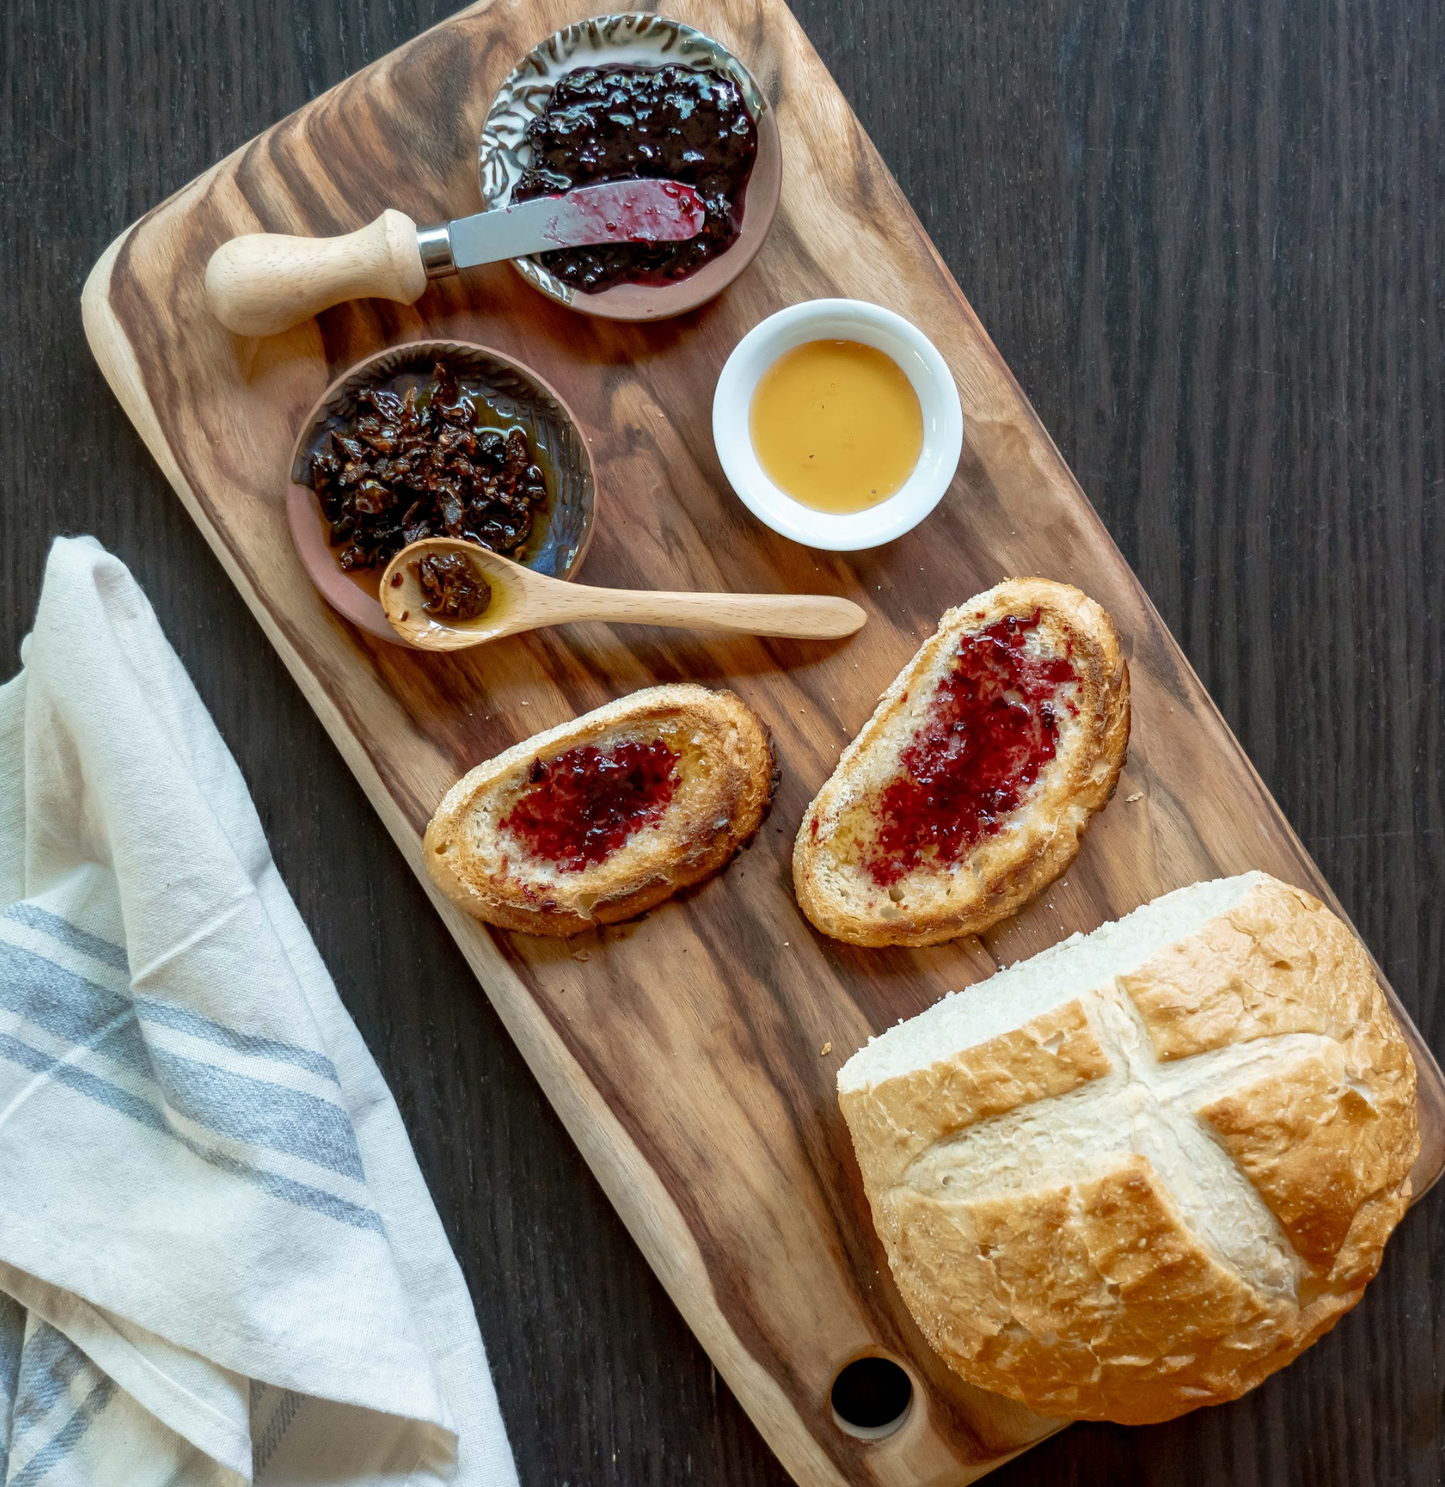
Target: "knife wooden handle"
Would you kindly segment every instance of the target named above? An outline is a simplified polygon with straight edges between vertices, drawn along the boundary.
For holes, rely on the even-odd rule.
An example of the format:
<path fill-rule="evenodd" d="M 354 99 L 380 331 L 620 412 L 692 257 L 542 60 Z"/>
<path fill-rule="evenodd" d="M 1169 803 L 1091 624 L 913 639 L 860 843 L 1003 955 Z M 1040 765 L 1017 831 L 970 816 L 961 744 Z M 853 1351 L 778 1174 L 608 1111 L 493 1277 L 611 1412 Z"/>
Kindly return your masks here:
<path fill-rule="evenodd" d="M 410 304 L 420 296 L 428 281 L 418 246 L 416 224 L 403 212 L 389 208 L 371 223 L 347 235 L 330 238 L 309 238 L 275 234 L 253 234 L 237 237 L 221 245 L 210 258 L 204 281 L 211 309 L 221 323 L 238 334 L 257 336 L 278 333 L 348 298 L 377 297 Z"/>

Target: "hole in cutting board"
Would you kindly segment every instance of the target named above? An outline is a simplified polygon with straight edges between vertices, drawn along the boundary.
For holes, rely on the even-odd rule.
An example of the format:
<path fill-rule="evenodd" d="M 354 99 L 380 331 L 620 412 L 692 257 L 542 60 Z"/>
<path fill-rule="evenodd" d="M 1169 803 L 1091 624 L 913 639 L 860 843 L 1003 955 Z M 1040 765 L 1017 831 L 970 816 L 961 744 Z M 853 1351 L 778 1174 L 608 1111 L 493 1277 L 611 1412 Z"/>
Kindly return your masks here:
<path fill-rule="evenodd" d="M 835 1378 L 830 1395 L 835 1424 L 846 1433 L 862 1440 L 882 1440 L 902 1427 L 910 1411 L 913 1391 L 911 1378 L 899 1364 L 885 1357 L 867 1356 L 847 1364 Z"/>

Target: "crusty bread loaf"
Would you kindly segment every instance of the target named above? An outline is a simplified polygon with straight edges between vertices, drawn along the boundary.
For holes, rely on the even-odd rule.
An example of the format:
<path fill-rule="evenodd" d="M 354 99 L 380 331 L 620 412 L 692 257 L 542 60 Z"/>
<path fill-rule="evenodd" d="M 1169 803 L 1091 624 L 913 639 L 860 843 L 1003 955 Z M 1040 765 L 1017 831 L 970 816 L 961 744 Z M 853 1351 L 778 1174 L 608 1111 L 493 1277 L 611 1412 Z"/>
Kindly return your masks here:
<path fill-rule="evenodd" d="M 1418 1149 L 1414 1064 L 1358 939 L 1318 901 L 1259 872 L 1188 887 L 997 974 L 873 1040 L 839 1071 L 839 1090 L 877 1228 L 901 1293 L 928 1339 L 963 1378 L 1050 1414 L 1144 1424 L 1238 1396 L 1296 1356 L 1357 1302 L 1410 1195 L 1409 1171 Z"/>
<path fill-rule="evenodd" d="M 444 797 L 426 831 L 424 849 L 428 872 L 448 897 L 477 918 L 510 929 L 545 935 L 570 935 L 639 914 L 718 871 L 757 830 L 769 807 L 775 775 L 771 739 L 757 715 L 732 693 L 679 683 L 642 690 L 532 738 L 469 771 Z M 597 857 L 546 860 L 521 831 L 532 801 L 552 770 L 566 766 L 588 748 L 615 760 L 621 745 L 650 747 L 662 743 L 670 795 L 632 829 L 617 827 L 626 837 Z M 619 788 L 599 778 L 588 783 L 564 813 L 569 819 L 609 808 L 608 790 Z"/>
<path fill-rule="evenodd" d="M 800 907 L 818 930 L 863 946 L 930 945 L 984 929 L 1015 912 L 1073 863 L 1085 824 L 1113 795 L 1130 736 L 1128 672 L 1107 613 L 1076 588 L 1036 578 L 1008 580 L 943 615 L 937 630 L 895 681 L 803 816 L 793 855 L 794 888 Z M 1034 738 L 1045 757 L 1032 778 L 1015 771 L 1016 787 L 994 789 L 997 761 L 1026 758 L 1017 745 Z M 955 782 L 940 791 L 925 764 L 913 757 L 924 747 L 953 748 Z M 1007 667 L 1033 669 L 1042 700 L 1021 698 Z M 1003 715 L 1008 751 L 989 749 L 993 710 Z M 909 793 L 921 826 L 910 834 L 900 800 Z"/>

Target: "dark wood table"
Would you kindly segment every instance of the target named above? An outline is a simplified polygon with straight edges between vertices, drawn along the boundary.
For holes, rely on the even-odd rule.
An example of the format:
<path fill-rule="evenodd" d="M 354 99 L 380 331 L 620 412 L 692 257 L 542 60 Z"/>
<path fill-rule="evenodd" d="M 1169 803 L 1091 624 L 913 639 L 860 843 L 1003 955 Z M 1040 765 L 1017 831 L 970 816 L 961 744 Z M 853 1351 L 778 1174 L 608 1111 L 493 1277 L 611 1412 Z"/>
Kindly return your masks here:
<path fill-rule="evenodd" d="M 1439 1049 L 1445 879 L 1445 445 L 1445 168 L 1445 10 L 1437 0 L 1040 0 L 1040 4 L 800 0 L 798 13 L 1085 488 L 1430 1041 Z M 79 291 L 91 263 L 126 223 L 274 119 L 448 12 L 448 0 L 10 0 L 0 8 L 0 636 L 12 669 L 54 534 L 90 531 L 125 559 L 143 585 L 247 777 L 283 875 L 397 1099 L 475 1300 L 525 1487 L 782 1483 L 785 1478 L 634 1248 L 349 774 L 104 385 L 80 332 Z M 998 1473 L 990 1482 L 1320 1487 L 1436 1483 L 1445 1478 L 1445 1330 L 1433 1272 L 1445 1268 L 1439 1197 L 1408 1215 L 1364 1304 L 1297 1364 L 1242 1401 L 1147 1430 L 1078 1425 Z"/>

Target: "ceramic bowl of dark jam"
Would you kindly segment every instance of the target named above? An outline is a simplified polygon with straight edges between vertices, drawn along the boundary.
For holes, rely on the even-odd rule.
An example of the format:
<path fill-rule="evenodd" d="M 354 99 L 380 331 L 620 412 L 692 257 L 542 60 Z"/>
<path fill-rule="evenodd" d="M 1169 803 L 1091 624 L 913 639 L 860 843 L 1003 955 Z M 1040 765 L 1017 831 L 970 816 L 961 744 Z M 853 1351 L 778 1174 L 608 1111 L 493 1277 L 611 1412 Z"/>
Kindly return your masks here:
<path fill-rule="evenodd" d="M 287 510 L 291 534 L 308 575 L 328 602 L 355 625 L 389 642 L 403 643 L 386 618 L 377 594 L 381 572 L 402 547 L 423 537 L 448 536 L 473 541 L 545 575 L 565 579 L 576 575 L 594 529 L 595 475 L 585 439 L 560 395 L 531 369 L 494 349 L 467 342 L 433 340 L 392 347 L 353 366 L 329 387 L 305 420 L 293 454 Z"/>
<path fill-rule="evenodd" d="M 746 268 L 760 247 L 777 209 L 782 175 L 781 145 L 775 114 L 744 65 L 719 42 L 679 22 L 644 13 L 596 17 L 559 31 L 528 53 L 502 84 L 482 129 L 480 147 L 481 194 L 488 209 L 604 181 L 644 178 L 676 178 L 696 188 L 706 207 L 703 233 L 683 244 L 630 243 L 551 251 L 513 262 L 524 277 L 549 297 L 585 313 L 621 320 L 660 319 L 692 310 L 722 291 Z"/>

